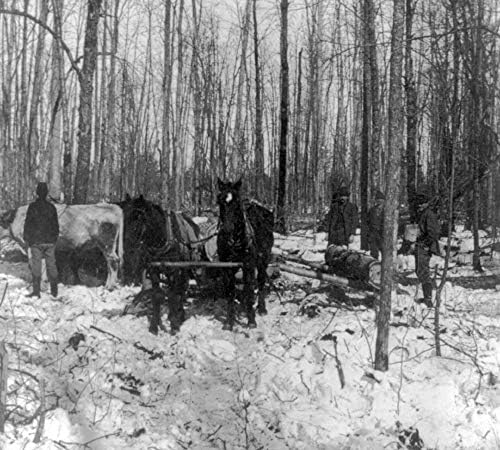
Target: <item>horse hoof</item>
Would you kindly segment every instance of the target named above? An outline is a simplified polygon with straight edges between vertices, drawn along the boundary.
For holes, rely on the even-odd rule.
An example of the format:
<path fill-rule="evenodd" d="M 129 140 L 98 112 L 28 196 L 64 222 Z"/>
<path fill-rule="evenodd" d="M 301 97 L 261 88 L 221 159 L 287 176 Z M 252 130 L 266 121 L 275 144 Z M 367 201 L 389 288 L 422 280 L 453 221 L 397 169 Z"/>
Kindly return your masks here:
<path fill-rule="evenodd" d="M 226 323 L 224 324 L 222 329 L 224 330 L 231 331 L 233 330 L 233 324 L 229 323 Z"/>
<path fill-rule="evenodd" d="M 257 310 L 258 314 L 261 315 L 267 315 L 268 313 L 268 311 L 267 311 L 266 307 L 258 307 Z"/>
<path fill-rule="evenodd" d="M 257 327 L 257 325 L 255 321 L 252 321 L 248 323 L 248 328 L 249 328 L 253 329 Z"/>
<path fill-rule="evenodd" d="M 154 328 L 150 327 L 149 330 L 149 332 L 156 336 L 158 335 L 158 328 Z"/>

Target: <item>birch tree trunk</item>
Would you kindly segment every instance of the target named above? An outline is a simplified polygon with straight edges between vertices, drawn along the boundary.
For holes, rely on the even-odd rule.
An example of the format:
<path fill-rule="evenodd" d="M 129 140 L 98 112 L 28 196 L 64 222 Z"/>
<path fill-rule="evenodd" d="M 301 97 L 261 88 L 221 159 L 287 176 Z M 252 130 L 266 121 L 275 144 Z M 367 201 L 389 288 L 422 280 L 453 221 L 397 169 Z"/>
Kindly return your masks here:
<path fill-rule="evenodd" d="M 50 102 L 51 122 L 47 144 L 48 149 L 50 156 L 49 179 L 49 186 L 50 194 L 56 199 L 61 200 L 62 190 L 61 165 L 61 161 L 63 150 L 63 113 L 65 98 L 64 73 L 63 55 L 59 39 L 52 38 L 52 69 L 50 91 Z M 62 30 L 62 13 L 64 5 L 64 0 L 52 0 L 52 6 L 54 17 L 54 29 L 58 36 L 61 36 Z"/>
<path fill-rule="evenodd" d="M 402 76 L 404 35 L 404 4 L 399 0 L 393 0 L 393 23 L 391 44 L 389 112 L 388 159 L 387 157 L 388 167 L 386 178 L 386 197 L 384 209 L 384 227 L 382 261 L 382 272 L 380 298 L 380 304 L 376 319 L 377 327 L 377 332 L 375 358 L 375 370 L 388 371 L 389 357 L 388 345 L 389 341 L 389 325 L 391 309 L 393 285 L 394 261 L 397 233 L 400 175 L 400 163 L 401 157 L 400 153 L 403 146 L 404 125 L 403 120 Z"/>
<path fill-rule="evenodd" d="M 106 114 L 102 136 L 100 169 L 99 180 L 102 195 L 105 200 L 109 201 L 111 197 L 113 182 L 115 175 L 117 152 L 116 123 L 115 114 L 116 106 L 116 65 L 118 48 L 119 30 L 119 14 L 120 0 L 114 0 L 113 18 L 111 32 L 111 38 L 110 59 Z"/>
<path fill-rule="evenodd" d="M 34 66 L 34 72 L 33 76 L 28 127 L 28 140 L 27 144 L 29 153 L 28 172 L 26 175 L 31 176 L 34 172 L 39 180 L 46 180 L 48 169 L 48 160 L 46 152 L 42 149 L 39 131 L 39 110 L 41 102 L 43 83 L 42 63 L 44 59 L 46 30 L 37 26 L 37 42 Z M 42 23 L 46 23 L 48 14 L 48 0 L 41 0 L 40 5 L 40 16 L 39 18 Z M 36 163 L 38 158 L 39 164 Z"/>
<path fill-rule="evenodd" d="M 243 111 L 245 100 L 244 88 L 247 75 L 247 55 L 250 19 L 252 0 L 246 0 L 245 9 L 243 19 L 241 39 L 241 56 L 239 68 L 237 85 L 235 118 L 233 134 L 233 143 L 230 162 L 230 170 L 234 177 L 242 171 L 245 151 L 245 133 L 243 121 Z"/>
<path fill-rule="evenodd" d="M 102 0 L 88 0 L 88 10 L 84 44 L 83 65 L 80 81 L 79 114 L 78 133 L 78 148 L 76 173 L 74 187 L 74 196 L 73 201 L 77 204 L 83 204 L 87 202 L 87 198 L 89 185 L 90 165 L 90 161 L 92 141 L 92 112 L 93 80 L 96 66 L 99 16 Z"/>
<path fill-rule="evenodd" d="M 28 100 L 29 95 L 28 84 L 28 69 L 27 52 L 23 50 L 21 60 L 21 69 L 20 92 L 21 96 L 20 103 L 21 106 L 18 119 L 19 127 L 17 131 L 17 137 L 18 143 L 17 147 L 20 151 L 17 157 L 19 162 L 16 172 L 16 191 L 18 194 L 18 201 L 24 202 L 28 200 L 28 188 L 27 184 L 28 176 L 31 172 L 31 151 L 28 142 L 29 134 L 25 132 L 28 128 Z M 22 48 L 28 48 L 28 20 L 25 16 L 23 20 L 22 37 Z M 24 12 L 29 13 L 29 0 L 24 0 Z"/>

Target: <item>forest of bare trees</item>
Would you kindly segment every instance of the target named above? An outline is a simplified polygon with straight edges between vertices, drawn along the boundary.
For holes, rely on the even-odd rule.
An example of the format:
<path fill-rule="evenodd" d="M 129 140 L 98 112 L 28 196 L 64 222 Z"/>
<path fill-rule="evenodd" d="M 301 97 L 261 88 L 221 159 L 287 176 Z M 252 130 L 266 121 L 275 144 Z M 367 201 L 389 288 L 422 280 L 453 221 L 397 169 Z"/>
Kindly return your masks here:
<path fill-rule="evenodd" d="M 126 194 L 142 194 L 168 207 L 197 213 L 213 204 L 217 177 L 233 180 L 243 176 L 248 194 L 274 207 L 282 221 L 291 213 L 321 214 L 329 202 L 333 188 L 347 184 L 364 217 L 376 189 L 399 185 L 396 198 L 413 212 L 412 196 L 423 183 L 436 194 L 442 217 L 446 218 L 452 174 L 455 178 L 453 201 L 474 230 L 498 223 L 499 175 L 499 39 L 500 15 L 496 0 L 403 1 L 401 71 L 392 75 L 393 0 L 240 0 L 236 1 L 186 0 L 4 0 L 0 2 L 0 142 L 1 204 L 3 209 L 31 201 L 37 180 L 49 180 L 51 197 L 73 203 L 121 200 Z M 402 120 L 399 129 L 391 128 L 390 115 Z M 362 220 L 362 237 L 366 239 L 366 228 Z M 401 108 L 393 102 L 401 95 Z"/>

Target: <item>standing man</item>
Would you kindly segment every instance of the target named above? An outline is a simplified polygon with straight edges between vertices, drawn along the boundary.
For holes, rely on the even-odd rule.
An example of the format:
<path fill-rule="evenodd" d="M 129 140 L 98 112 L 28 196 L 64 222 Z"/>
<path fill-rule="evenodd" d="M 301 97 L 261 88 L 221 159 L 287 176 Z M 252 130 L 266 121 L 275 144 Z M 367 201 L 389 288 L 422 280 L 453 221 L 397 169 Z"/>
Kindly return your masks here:
<path fill-rule="evenodd" d="M 358 212 L 357 207 L 353 203 L 349 202 L 349 197 L 350 193 L 348 187 L 341 187 L 338 192 L 333 193 L 331 207 L 328 216 L 327 227 L 328 225 L 328 245 L 347 246 L 353 242 L 358 224 Z"/>
<path fill-rule="evenodd" d="M 30 248 L 30 261 L 33 283 L 33 291 L 28 297 L 36 297 L 40 298 L 41 276 L 41 269 L 42 259 L 44 258 L 46 262 L 47 275 L 49 280 L 51 293 L 52 297 L 57 297 L 58 291 L 57 281 L 58 277 L 55 256 L 55 245 L 59 235 L 59 227 L 57 211 L 54 205 L 47 200 L 48 188 L 46 183 L 39 182 L 36 189 L 37 199 L 29 205 L 26 216 L 24 227 L 24 240 Z"/>
<path fill-rule="evenodd" d="M 379 190 L 376 191 L 374 203 L 368 213 L 368 226 L 369 238 L 370 254 L 373 258 L 378 260 L 379 255 L 382 251 L 383 236 L 384 206 L 385 195 Z"/>
<path fill-rule="evenodd" d="M 417 277 L 422 285 L 423 295 L 423 299 L 419 299 L 419 301 L 429 307 L 433 307 L 432 298 L 433 283 L 430 273 L 430 259 L 433 254 L 440 255 L 439 242 L 439 237 L 440 229 L 438 219 L 436 214 L 430 207 L 430 197 L 425 191 L 420 191 L 416 196 L 417 213 L 418 221 L 418 234 L 415 247 L 415 265 Z"/>

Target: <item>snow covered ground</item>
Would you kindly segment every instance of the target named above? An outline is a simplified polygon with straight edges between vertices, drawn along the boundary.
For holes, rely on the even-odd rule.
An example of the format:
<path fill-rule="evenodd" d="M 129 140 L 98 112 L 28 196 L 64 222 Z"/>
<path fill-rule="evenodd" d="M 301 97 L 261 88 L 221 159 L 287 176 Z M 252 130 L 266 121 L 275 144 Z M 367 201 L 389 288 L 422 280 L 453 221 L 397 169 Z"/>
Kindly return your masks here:
<path fill-rule="evenodd" d="M 0 340 L 6 343 L 9 370 L 6 431 L 0 438 L 1 449 L 299 449 L 500 449 L 500 290 L 463 288 L 452 280 L 444 286 L 441 323 L 442 357 L 435 357 L 432 311 L 415 303 L 416 284 L 399 285 L 393 305 L 390 334 L 390 371 L 383 373 L 372 370 L 376 335 L 374 310 L 356 300 L 356 292 L 346 296 L 319 281 L 282 273 L 268 297 L 268 316 L 258 318 L 257 330 L 238 326 L 235 332 L 223 331 L 224 301 L 191 294 L 186 306 L 188 318 L 176 337 L 162 331 L 157 337 L 149 334 L 147 317 L 121 313 L 139 289 L 125 286 L 109 293 L 101 287 L 62 286 L 58 301 L 43 293 L 41 300 L 27 298 L 29 274 L 25 263 L 0 262 L 0 297 L 7 282 L 7 293 L 0 307 Z M 325 246 L 324 236 L 304 232 L 275 241 L 280 250 L 298 249 L 305 258 L 320 260 Z M 499 261 L 489 258 L 489 275 L 498 274 Z M 413 430 L 418 430 L 419 440 L 415 434 L 406 448 L 400 441 Z M 457 265 L 454 277 L 470 273 L 470 267 Z M 41 434 L 38 444 L 33 443 L 38 428 Z M 302 308 L 305 304 L 319 306 L 314 310 Z"/>

